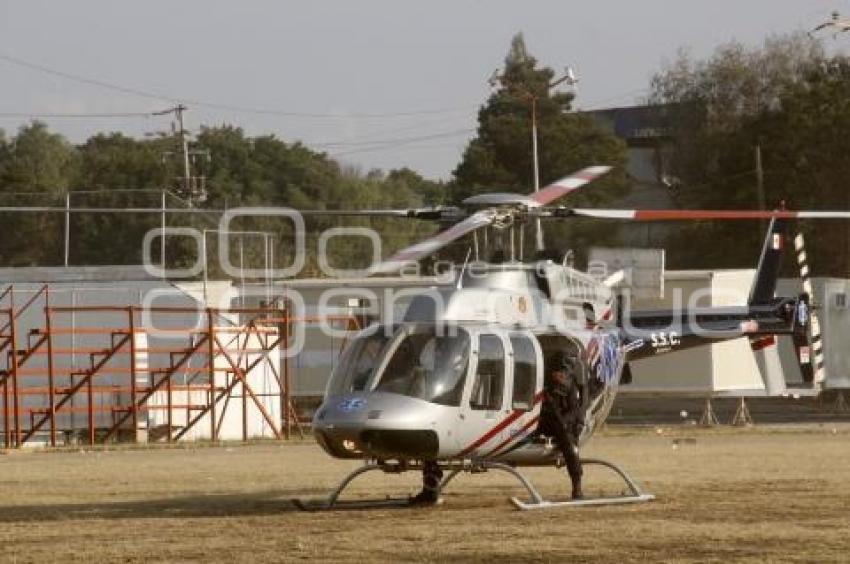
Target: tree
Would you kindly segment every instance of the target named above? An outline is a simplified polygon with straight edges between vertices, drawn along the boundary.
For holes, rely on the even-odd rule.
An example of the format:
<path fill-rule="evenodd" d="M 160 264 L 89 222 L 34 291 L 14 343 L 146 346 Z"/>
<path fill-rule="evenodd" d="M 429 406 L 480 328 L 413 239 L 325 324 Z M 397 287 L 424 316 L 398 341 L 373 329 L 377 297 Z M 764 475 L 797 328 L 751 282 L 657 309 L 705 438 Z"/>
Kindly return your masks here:
<path fill-rule="evenodd" d="M 528 193 L 533 190 L 532 125 L 531 121 L 532 99 L 536 101 L 538 124 L 539 163 L 541 187 L 583 167 L 596 164 L 607 164 L 616 167 L 613 172 L 590 188 L 570 197 L 570 204 L 603 204 L 624 193 L 627 188 L 623 169 L 626 149 L 624 143 L 603 129 L 588 115 L 571 112 L 572 94 L 552 91 L 550 85 L 555 77 L 554 71 L 547 67 L 538 68 L 536 59 L 528 53 L 522 34 L 513 37 L 503 70 L 498 77 L 498 87 L 479 111 L 477 136 L 471 140 L 454 172 L 454 178 L 450 187 L 455 202 L 477 193 L 502 191 Z M 550 243 L 562 248 L 582 233 L 599 242 L 612 237 L 616 231 L 604 226 L 592 227 L 584 224 L 580 231 L 573 227 L 548 225 L 547 234 Z"/>
<path fill-rule="evenodd" d="M 416 198 L 421 199 L 422 203 L 429 206 L 434 206 L 448 203 L 449 195 L 443 182 L 437 182 L 426 179 L 414 171 L 404 166 L 403 168 L 391 170 L 386 177 L 386 183 L 394 187 L 399 187 L 399 190 L 392 189 L 387 191 L 391 194 L 399 193 L 404 194 L 410 193 L 416 197 L 409 198 L 411 201 Z"/>
<path fill-rule="evenodd" d="M 207 172 L 210 197 L 208 205 L 277 205 L 300 209 L 371 209 L 387 207 L 403 208 L 421 206 L 424 192 L 432 196 L 439 191 L 436 185 L 405 169 L 385 175 L 378 170 L 363 174 L 353 168 L 343 168 L 325 154 L 315 152 L 299 143 L 289 144 L 271 135 L 247 139 L 241 129 L 225 126 L 218 128 L 204 128 L 198 138 L 198 144 L 211 152 L 212 159 Z M 302 275 L 320 275 L 316 253 L 319 232 L 337 225 L 373 227 L 381 232 L 385 249 L 391 251 L 410 243 L 423 232 L 422 226 L 408 220 L 369 218 L 335 218 L 307 216 L 307 266 Z M 333 238 L 329 251 L 331 264 L 338 268 L 355 268 L 368 266 L 371 255 L 363 237 Z M 278 239 L 283 261 L 292 260 L 291 227 L 278 219 L 241 219 L 233 228 L 272 231 Z M 246 248 L 248 259 L 256 267 L 264 258 L 258 239 Z"/>
<path fill-rule="evenodd" d="M 115 132 L 95 134 L 78 148 L 79 169 L 73 185 L 72 204 L 76 207 L 160 207 L 161 191 L 167 189 L 170 183 L 169 170 L 162 165 L 162 154 L 168 147 L 168 139 L 140 141 Z M 113 264 L 142 263 L 142 243 L 145 233 L 151 229 L 160 227 L 160 214 L 108 214 L 75 214 L 71 216 L 70 260 L 72 264 Z M 106 236 L 109 244 L 103 244 Z M 169 241 L 170 248 L 176 246 Z"/>
<path fill-rule="evenodd" d="M 444 202 L 443 184 L 428 181 L 405 167 L 386 174 L 377 170 L 365 173 L 341 166 L 324 153 L 318 153 L 299 143 L 287 143 L 272 135 L 249 137 L 237 126 L 203 128 L 196 142 L 213 156 L 203 167 L 210 196 L 205 205 L 218 208 L 241 206 L 285 206 L 297 209 L 372 209 L 388 207 L 407 208 Z M 73 206 L 158 208 L 161 190 L 173 188 L 179 171 L 174 160 L 162 162 L 161 154 L 174 149 L 172 137 L 138 140 L 116 133 L 98 133 L 76 148 L 59 135 L 50 133 L 44 124 L 33 123 L 8 140 L 0 131 L 0 196 L 6 205 L 64 205 L 66 192 L 71 191 Z M 160 214 L 126 214 L 92 213 L 71 215 L 70 264 L 138 264 L 142 254 L 141 244 L 146 231 L 160 226 Z M 28 265 L 54 265 L 63 263 L 64 214 L 15 214 L 3 215 L 8 228 L 0 241 L 0 264 L 5 266 Z M 398 218 L 336 218 L 308 216 L 306 220 L 308 267 L 301 275 L 318 275 L 316 251 L 320 231 L 338 225 L 373 227 L 383 234 L 384 255 L 426 236 L 429 224 Z M 255 217 L 234 220 L 231 229 L 269 232 L 274 236 L 278 265 L 293 258 L 291 225 L 283 219 Z M 339 268 L 366 267 L 373 256 L 363 237 L 336 237 L 330 249 L 331 264 Z M 187 237 L 173 237 L 167 243 L 169 266 L 185 266 L 195 261 L 196 246 Z M 246 235 L 243 248 L 246 267 L 257 269 L 265 265 L 266 251 L 262 238 Z M 217 228 L 218 215 L 200 213 L 188 215 L 169 215 L 168 224 L 206 229 Z M 208 235 L 208 256 L 217 256 L 217 237 Z M 238 264 L 238 247 L 233 237 L 231 263 Z M 210 276 L 222 275 L 215 260 L 210 261 Z M 179 205 L 169 195 L 168 206 Z"/>
<path fill-rule="evenodd" d="M 479 112 L 477 136 L 471 141 L 454 172 L 453 196 L 458 199 L 483 191 L 516 190 L 530 191 L 533 186 L 533 163 L 531 147 L 531 100 L 536 100 L 541 181 L 543 185 L 588 164 L 606 163 L 620 166 L 624 161 L 625 147 L 618 139 L 603 130 L 588 116 L 570 112 L 573 94 L 553 91 L 549 88 L 556 74 L 550 67 L 537 68 L 537 61 L 527 51 L 522 34 L 513 37 L 503 70 L 497 79 L 499 86 Z"/>
<path fill-rule="evenodd" d="M 662 106 L 674 139 L 671 155 L 671 172 L 681 183 L 676 195 L 678 205 L 687 208 L 731 208 L 754 209 L 763 204 L 772 209 L 784 201 L 798 209 L 806 207 L 846 207 L 847 199 L 842 185 L 847 173 L 845 132 L 850 120 L 850 113 L 846 97 L 850 89 L 845 58 L 827 58 L 819 44 L 801 34 L 768 38 L 761 48 L 749 49 L 735 42 L 721 47 L 708 60 L 694 62 L 681 52 L 676 62 L 654 77 L 651 101 Z M 683 224 L 681 235 L 669 243 L 670 263 L 678 267 L 737 267 L 754 265 L 764 229 L 763 224 L 716 222 Z M 848 272 L 847 231 L 834 224 L 821 223 L 812 234 L 812 248 L 825 273 Z M 756 146 L 761 150 L 765 180 L 763 194 L 758 191 L 755 162 Z"/>
<path fill-rule="evenodd" d="M 850 173 L 850 162 L 846 159 L 850 151 L 850 58 L 834 57 L 813 65 L 807 70 L 804 81 L 792 85 L 783 96 L 781 110 L 765 115 L 752 126 L 763 148 L 768 201 L 785 200 L 791 207 L 799 209 L 850 209 L 850 192 L 845 185 Z M 850 221 L 806 222 L 801 228 L 805 232 L 811 257 L 810 262 L 816 274 L 850 277 Z"/>
<path fill-rule="evenodd" d="M 65 193 L 73 181 L 77 163 L 77 157 L 74 147 L 58 134 L 51 134 L 44 122 L 33 121 L 30 125 L 21 127 L 6 149 L 6 157 L 4 165 L 0 170 L 0 186 L 5 191 L 35 191 L 56 195 Z"/>
<path fill-rule="evenodd" d="M 16 135 L 8 142 L 3 142 L 0 148 L 0 194 L 6 193 L 4 200 L 9 205 L 49 205 L 57 203 L 73 182 L 78 162 L 78 157 L 74 147 L 60 135 L 50 133 L 45 123 L 34 121 L 29 125 L 21 127 Z M 44 213 L 29 213 L 4 216 L 5 223 L 16 227 L 6 230 L 0 242 L 0 262 L 8 266 L 42 264 L 55 264 L 62 256 L 61 217 Z M 26 196 L 10 194 L 28 191 L 33 194 Z"/>

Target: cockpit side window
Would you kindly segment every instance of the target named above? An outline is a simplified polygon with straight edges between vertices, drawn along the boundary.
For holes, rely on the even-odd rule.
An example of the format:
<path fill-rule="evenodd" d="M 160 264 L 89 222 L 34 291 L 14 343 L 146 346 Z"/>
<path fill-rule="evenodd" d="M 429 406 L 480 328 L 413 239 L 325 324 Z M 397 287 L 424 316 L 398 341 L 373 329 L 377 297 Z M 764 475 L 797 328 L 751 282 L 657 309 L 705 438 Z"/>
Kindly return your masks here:
<path fill-rule="evenodd" d="M 501 340 L 497 335 L 480 335 L 479 345 L 478 366 L 470 399 L 470 408 L 477 410 L 496 410 L 501 409 L 503 396 L 505 365 L 505 352 Z"/>
<path fill-rule="evenodd" d="M 358 338 L 352 342 L 342 355 L 331 377 L 328 391 L 328 395 L 336 395 L 364 391 L 369 381 L 380 361 L 382 352 L 389 339 L 381 329 L 371 335 Z"/>
<path fill-rule="evenodd" d="M 526 335 L 512 335 L 510 339 L 513 351 L 514 368 L 512 402 L 512 409 L 519 410 L 530 410 L 533 406 L 537 374 L 537 360 L 536 353 L 533 343 Z"/>

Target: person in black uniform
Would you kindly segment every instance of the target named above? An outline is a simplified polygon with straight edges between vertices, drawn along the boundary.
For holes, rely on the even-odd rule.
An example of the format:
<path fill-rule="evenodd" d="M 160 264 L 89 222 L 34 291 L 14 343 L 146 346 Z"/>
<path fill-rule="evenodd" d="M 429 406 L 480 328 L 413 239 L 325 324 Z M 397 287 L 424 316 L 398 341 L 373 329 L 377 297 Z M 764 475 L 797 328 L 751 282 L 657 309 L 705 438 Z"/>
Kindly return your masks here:
<path fill-rule="evenodd" d="M 553 440 L 562 453 L 572 484 L 572 499 L 579 499 L 583 497 L 581 481 L 583 472 L 578 450 L 578 441 L 585 423 L 585 396 L 583 367 L 577 357 L 569 352 L 564 351 L 554 354 L 547 366 L 547 376 L 544 385 L 544 397 L 541 411 L 539 431 Z"/>
<path fill-rule="evenodd" d="M 436 461 L 425 460 L 422 467 L 423 485 L 422 490 L 415 496 L 409 499 L 411 504 L 420 505 L 433 505 L 439 502 L 440 485 L 443 477 L 443 472 L 439 465 Z"/>

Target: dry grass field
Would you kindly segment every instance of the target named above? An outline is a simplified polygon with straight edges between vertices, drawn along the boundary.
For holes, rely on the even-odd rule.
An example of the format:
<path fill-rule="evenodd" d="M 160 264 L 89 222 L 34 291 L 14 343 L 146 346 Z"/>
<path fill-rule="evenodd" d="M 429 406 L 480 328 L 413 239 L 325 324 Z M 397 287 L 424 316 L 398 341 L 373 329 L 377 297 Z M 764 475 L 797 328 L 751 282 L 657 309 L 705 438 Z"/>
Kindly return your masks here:
<path fill-rule="evenodd" d="M 320 496 L 357 463 L 330 460 L 311 442 L 210 447 L 7 453 L 0 457 L 0 559 L 10 562 L 78 561 L 216 561 L 239 562 L 291 561 L 583 561 L 606 562 L 772 561 L 833 562 L 850 560 L 850 426 L 758 427 L 747 430 L 700 430 L 692 428 L 638 429 L 613 428 L 595 438 L 584 454 L 621 462 L 659 500 L 645 505 L 519 512 L 506 499 L 523 493 L 509 476 L 495 473 L 459 477 L 446 492 L 446 504 L 430 509 L 389 509 L 309 513 L 294 511 L 289 498 Z M 415 493 L 419 478 L 411 476 L 375 475 L 354 483 L 350 495 Z M 569 488 L 565 476 L 551 468 L 527 471 L 541 491 L 556 497 Z M 610 492 L 615 483 L 600 469 L 588 471 L 588 494 L 602 488 Z"/>

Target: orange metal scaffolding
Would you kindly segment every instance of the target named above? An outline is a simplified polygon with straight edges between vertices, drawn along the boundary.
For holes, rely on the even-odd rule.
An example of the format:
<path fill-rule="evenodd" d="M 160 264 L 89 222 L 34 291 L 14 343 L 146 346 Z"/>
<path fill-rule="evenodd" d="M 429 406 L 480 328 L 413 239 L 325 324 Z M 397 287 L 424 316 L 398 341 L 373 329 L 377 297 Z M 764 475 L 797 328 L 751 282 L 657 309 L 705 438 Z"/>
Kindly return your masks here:
<path fill-rule="evenodd" d="M 37 439 L 55 447 L 59 434 L 64 433 L 64 442 L 78 438 L 90 444 L 100 441 L 121 440 L 138 441 L 142 429 L 148 440 L 179 441 L 206 419 L 209 424 L 209 439 L 218 440 L 225 413 L 233 400 L 241 402 L 242 440 L 249 439 L 247 416 L 249 408 L 258 411 L 274 438 L 289 438 L 294 427 L 303 434 L 293 403 L 289 354 L 272 363 L 272 356 L 289 346 L 293 323 L 307 323 L 315 320 L 290 316 L 286 308 L 241 308 L 227 309 L 179 307 L 98 306 L 51 306 L 50 288 L 44 285 L 18 308 L 13 285 L 0 292 L 0 392 L 2 396 L 3 441 L 6 448 L 20 447 Z M 268 394 L 261 398 L 249 381 L 249 373 L 262 364 L 270 370 L 278 392 L 276 409 L 269 409 Z M 140 426 L 141 419 L 164 410 L 166 423 L 158 427 Z M 21 333 L 22 314 L 36 315 L 43 309 L 43 321 Z M 323 318 L 356 331 L 358 324 L 354 317 Z M 167 328 L 152 330 L 141 322 L 154 316 Z M 184 425 L 173 424 L 175 413 L 183 413 Z M 79 414 L 85 415 L 85 425 L 79 425 L 73 417 Z M 184 323 L 194 317 L 200 318 L 194 326 Z M 81 316 L 91 319 L 89 323 L 75 322 Z"/>

